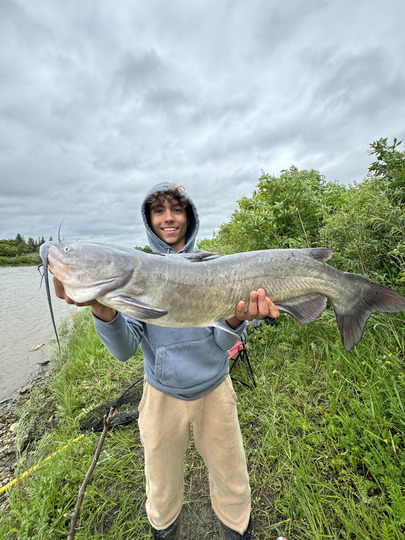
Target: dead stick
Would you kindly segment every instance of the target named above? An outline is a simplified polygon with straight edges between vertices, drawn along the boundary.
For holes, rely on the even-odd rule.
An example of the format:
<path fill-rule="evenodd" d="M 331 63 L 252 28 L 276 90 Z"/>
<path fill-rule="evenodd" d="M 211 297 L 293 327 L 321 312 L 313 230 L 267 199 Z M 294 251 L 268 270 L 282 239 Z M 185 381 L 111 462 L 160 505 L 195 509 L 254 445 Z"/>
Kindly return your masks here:
<path fill-rule="evenodd" d="M 76 532 L 76 526 L 84 496 L 86 492 L 86 488 L 89 482 L 100 455 L 108 430 L 112 421 L 117 416 L 117 410 L 110 408 L 109 414 L 104 416 L 104 428 L 90 466 L 87 472 L 80 488 L 76 504 L 73 513 L 65 517 L 71 517 L 70 528 L 67 538 L 69 540 L 73 540 Z"/>

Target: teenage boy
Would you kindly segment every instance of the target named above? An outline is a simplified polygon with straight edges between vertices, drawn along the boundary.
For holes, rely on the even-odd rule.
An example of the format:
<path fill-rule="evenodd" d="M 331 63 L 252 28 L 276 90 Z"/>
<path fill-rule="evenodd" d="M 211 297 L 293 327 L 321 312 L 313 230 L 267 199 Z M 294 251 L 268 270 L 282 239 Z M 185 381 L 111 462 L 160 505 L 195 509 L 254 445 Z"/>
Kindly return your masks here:
<path fill-rule="evenodd" d="M 242 300 L 237 305 L 234 316 L 224 322 L 228 330 L 217 328 L 165 328 L 135 320 L 95 301 L 90 302 L 97 332 L 112 355 L 120 361 L 127 361 L 140 345 L 144 355 L 145 378 L 143 395 L 139 407 L 139 429 L 144 450 L 147 500 L 146 509 L 154 539 L 174 540 L 179 538 L 179 517 L 182 507 L 184 480 L 184 460 L 191 428 L 195 444 L 208 469 L 212 506 L 219 519 L 222 538 L 228 540 L 250 540 L 252 532 L 250 488 L 242 439 L 236 409 L 236 397 L 229 374 L 229 349 L 233 347 L 245 329 L 247 320 L 279 317 L 279 311 L 262 289 L 251 292 L 247 307 Z M 199 227 L 199 217 L 194 203 L 182 188 L 174 184 L 162 183 L 153 187 L 143 200 L 141 212 L 150 246 L 154 252 L 167 253 L 193 252 Z M 68 302 L 72 302 L 65 294 L 61 283 L 54 279 L 56 294 Z"/>

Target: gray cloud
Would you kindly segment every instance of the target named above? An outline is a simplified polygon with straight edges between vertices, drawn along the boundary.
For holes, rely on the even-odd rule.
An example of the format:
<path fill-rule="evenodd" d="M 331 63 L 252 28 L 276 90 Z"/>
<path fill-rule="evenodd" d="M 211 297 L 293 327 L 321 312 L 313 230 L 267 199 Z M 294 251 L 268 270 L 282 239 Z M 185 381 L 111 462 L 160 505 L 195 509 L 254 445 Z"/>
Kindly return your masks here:
<path fill-rule="evenodd" d="M 250 196 L 263 170 L 275 175 L 291 166 L 319 170 L 328 179 L 345 183 L 362 180 L 371 161 L 368 151 L 371 142 L 381 137 L 404 138 L 405 79 L 403 21 L 405 6 L 397 0 L 380 3 L 314 0 L 281 2 L 261 0 L 212 2 L 160 1 L 149 3 L 99 1 L 55 3 L 51 0 L 2 0 L 0 10 L 0 237 L 56 235 L 61 219 L 64 238 L 79 238 L 139 245 L 147 243 L 138 211 L 145 191 L 157 181 L 172 180 L 184 185 L 197 203 L 201 217 L 201 237 L 208 236 L 230 217 L 242 196 Z"/>

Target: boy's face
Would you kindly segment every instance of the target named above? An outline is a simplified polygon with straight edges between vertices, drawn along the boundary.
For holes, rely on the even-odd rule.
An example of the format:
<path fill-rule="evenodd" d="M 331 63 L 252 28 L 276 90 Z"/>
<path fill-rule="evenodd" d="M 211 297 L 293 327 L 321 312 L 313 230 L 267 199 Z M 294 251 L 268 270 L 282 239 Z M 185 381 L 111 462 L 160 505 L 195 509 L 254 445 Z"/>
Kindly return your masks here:
<path fill-rule="evenodd" d="M 177 200 L 174 199 L 170 202 L 164 199 L 163 204 L 152 209 L 150 216 L 152 229 L 157 236 L 177 251 L 178 251 L 184 247 L 186 242 L 185 238 L 186 236 L 188 222 L 186 210 L 180 206 Z"/>

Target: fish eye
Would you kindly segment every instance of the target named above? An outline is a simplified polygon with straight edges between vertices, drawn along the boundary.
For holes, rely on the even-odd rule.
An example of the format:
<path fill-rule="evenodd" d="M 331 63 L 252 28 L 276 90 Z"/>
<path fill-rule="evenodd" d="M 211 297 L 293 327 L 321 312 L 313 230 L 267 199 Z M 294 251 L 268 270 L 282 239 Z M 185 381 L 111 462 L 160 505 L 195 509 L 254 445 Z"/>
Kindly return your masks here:
<path fill-rule="evenodd" d="M 64 249 L 65 252 L 69 252 L 70 251 L 70 247 L 69 246 L 65 246 Z"/>

